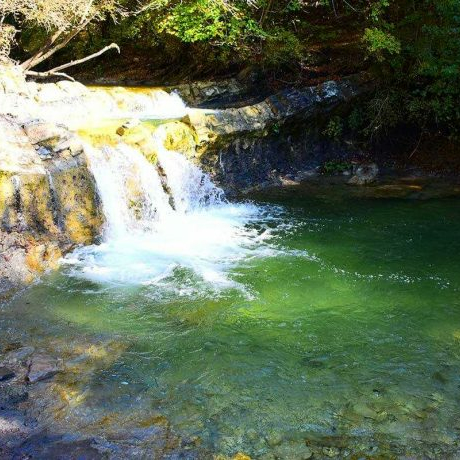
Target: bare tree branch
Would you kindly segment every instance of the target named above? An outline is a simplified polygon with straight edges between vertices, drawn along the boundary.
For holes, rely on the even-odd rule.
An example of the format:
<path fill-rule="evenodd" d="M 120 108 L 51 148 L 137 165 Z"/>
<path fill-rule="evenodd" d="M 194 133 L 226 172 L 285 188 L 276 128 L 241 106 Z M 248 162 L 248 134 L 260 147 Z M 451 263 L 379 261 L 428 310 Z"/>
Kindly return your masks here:
<path fill-rule="evenodd" d="M 72 61 L 66 64 L 61 65 L 49 70 L 48 72 L 53 73 L 55 73 L 61 70 L 80 64 L 97 57 L 112 49 L 118 50 L 116 51 L 120 54 L 120 49 L 118 45 L 115 43 L 111 43 L 111 44 L 105 47 L 99 51 L 90 55 L 89 55 L 84 58 L 77 60 Z"/>
<path fill-rule="evenodd" d="M 73 81 L 74 79 L 68 75 L 59 71 L 81 64 L 97 57 L 112 49 L 117 50 L 120 54 L 120 49 L 118 45 L 114 43 L 112 43 L 99 51 L 83 58 L 78 60 L 72 61 L 68 63 L 64 64 L 44 72 L 26 71 L 26 75 L 38 77 L 43 78 L 57 76 L 63 76 Z"/>
<path fill-rule="evenodd" d="M 53 76 L 57 76 L 66 78 L 72 81 L 75 81 L 75 79 L 67 74 L 59 72 L 51 73 L 49 71 L 43 72 L 27 71 L 24 73 L 28 76 L 32 76 L 40 78 L 47 78 Z"/>

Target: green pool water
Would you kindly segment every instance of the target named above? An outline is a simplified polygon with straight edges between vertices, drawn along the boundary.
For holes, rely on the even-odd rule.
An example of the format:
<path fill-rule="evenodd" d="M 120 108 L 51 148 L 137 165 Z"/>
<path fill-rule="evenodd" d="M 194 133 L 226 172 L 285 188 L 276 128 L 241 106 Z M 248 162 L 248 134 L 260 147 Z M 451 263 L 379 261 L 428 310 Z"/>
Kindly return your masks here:
<path fill-rule="evenodd" d="M 308 187 L 266 192 L 254 197 L 255 202 L 275 207 L 277 218 L 268 224 L 274 233 L 269 245 L 277 250 L 275 254 L 243 259 L 230 269 L 229 278 L 237 283 L 225 289 L 206 288 L 189 268 L 176 267 L 167 289 L 155 284 L 126 285 L 91 282 L 68 274 L 68 268 L 48 276 L 3 307 L 1 327 L 16 329 L 31 343 L 50 344 L 84 337 L 88 343 L 111 340 L 121 345 L 117 354 L 74 384 L 85 397 L 69 409 L 69 420 L 93 419 L 116 413 L 120 419 L 147 420 L 150 413 L 164 415 L 176 432 L 195 437 L 209 450 L 229 456 L 241 451 L 255 458 L 303 458 L 307 444 L 318 459 L 331 455 L 371 458 L 407 455 L 454 459 L 460 445 L 460 205 L 459 197 L 423 199 L 415 193 L 403 198 L 371 197 L 340 185 L 326 187 Z M 257 228 L 261 224 L 255 220 L 247 225 Z"/>

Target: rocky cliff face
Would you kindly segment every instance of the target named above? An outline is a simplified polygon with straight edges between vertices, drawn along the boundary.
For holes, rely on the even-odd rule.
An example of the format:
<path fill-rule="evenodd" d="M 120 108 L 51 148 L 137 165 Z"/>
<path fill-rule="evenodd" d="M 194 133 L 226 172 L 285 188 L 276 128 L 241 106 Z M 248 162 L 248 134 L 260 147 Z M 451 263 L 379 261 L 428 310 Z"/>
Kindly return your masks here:
<path fill-rule="evenodd" d="M 90 244 L 99 232 L 102 222 L 102 216 L 93 178 L 88 170 L 81 142 L 65 125 L 48 122 L 28 116 L 28 101 L 32 107 L 34 102 L 29 98 L 27 86 L 21 75 L 10 70 L 1 74 L 0 115 L 0 242 L 1 246 L 0 263 L 0 287 L 30 281 L 39 273 L 56 266 L 59 258 L 75 244 Z M 2 102 L 16 100 L 19 114 L 6 110 L 12 106 Z M 21 99 L 25 107 L 20 104 Z"/>

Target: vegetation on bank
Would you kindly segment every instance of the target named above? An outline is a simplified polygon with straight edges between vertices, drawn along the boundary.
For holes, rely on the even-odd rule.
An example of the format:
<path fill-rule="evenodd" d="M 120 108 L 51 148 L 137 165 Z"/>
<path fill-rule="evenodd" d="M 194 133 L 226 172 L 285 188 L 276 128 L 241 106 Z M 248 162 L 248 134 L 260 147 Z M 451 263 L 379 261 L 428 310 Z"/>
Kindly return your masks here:
<path fill-rule="evenodd" d="M 101 62 L 102 71 L 112 65 L 126 65 L 126 59 L 152 69 L 164 68 L 171 73 L 184 66 L 194 77 L 215 76 L 252 67 L 281 85 L 308 84 L 322 78 L 336 78 L 351 72 L 365 70 L 372 73 L 377 83 L 376 92 L 345 118 L 334 122 L 333 131 L 350 130 L 369 140 L 389 133 L 397 126 L 410 126 L 421 133 L 437 131 L 454 138 L 460 134 L 460 4 L 457 0 L 355 0 L 184 0 L 72 0 L 3 0 L 0 5 L 0 55 L 20 61 L 28 72 L 61 71 L 72 66 L 62 64 L 69 60 L 85 60 L 88 55 L 97 55 L 118 45 L 123 49 L 120 62 L 106 55 Z M 97 70 L 92 63 L 91 72 Z"/>

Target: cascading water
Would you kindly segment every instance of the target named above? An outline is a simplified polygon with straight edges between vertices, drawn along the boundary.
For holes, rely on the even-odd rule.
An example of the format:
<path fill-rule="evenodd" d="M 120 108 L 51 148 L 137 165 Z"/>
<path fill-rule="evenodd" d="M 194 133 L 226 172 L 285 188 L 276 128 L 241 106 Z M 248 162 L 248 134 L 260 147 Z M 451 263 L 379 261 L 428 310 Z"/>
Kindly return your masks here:
<path fill-rule="evenodd" d="M 114 147 L 97 148 L 88 145 L 86 151 L 101 199 L 106 220 L 102 244 L 79 249 L 65 259 L 72 267 L 72 273 L 97 281 L 136 284 L 168 284 L 168 280 L 175 291 L 179 290 L 175 273 L 179 271 L 184 282 L 193 278 L 197 281 L 216 287 L 236 286 L 228 277 L 228 270 L 238 261 L 246 258 L 267 234 L 248 225 L 253 220 L 260 217 L 260 209 L 253 204 L 231 204 L 226 201 L 222 190 L 214 185 L 209 176 L 179 153 L 166 150 L 163 145 L 163 139 L 153 135 L 152 139 L 158 153 L 158 167 L 149 163 L 140 150 L 121 143 Z"/>
<path fill-rule="evenodd" d="M 120 144 L 115 147 L 105 147 L 98 149 L 87 145 L 86 151 L 90 159 L 90 165 L 102 200 L 106 223 L 104 231 L 106 240 L 126 237 L 133 234 L 140 235 L 153 230 L 154 223 L 165 217 L 173 211 L 156 170 L 139 151 L 124 144 Z"/>

